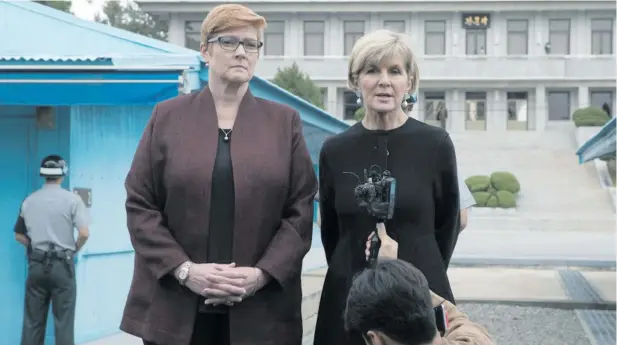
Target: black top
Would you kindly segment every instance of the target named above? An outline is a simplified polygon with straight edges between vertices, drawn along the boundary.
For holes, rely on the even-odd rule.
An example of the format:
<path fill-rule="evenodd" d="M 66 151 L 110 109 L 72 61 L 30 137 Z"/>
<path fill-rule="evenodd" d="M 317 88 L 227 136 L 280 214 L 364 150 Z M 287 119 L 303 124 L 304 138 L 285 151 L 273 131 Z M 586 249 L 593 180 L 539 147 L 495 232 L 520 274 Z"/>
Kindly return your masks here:
<path fill-rule="evenodd" d="M 431 290 L 449 300 L 454 301 L 446 271 L 458 236 L 459 210 L 459 195 L 455 153 L 452 141 L 446 131 L 409 118 L 401 127 L 391 130 L 368 130 L 359 122 L 346 131 L 327 140 L 321 151 L 319 168 L 321 235 L 329 268 L 324 285 L 315 334 L 315 344 L 333 344 L 342 345 L 362 343 L 362 339 L 348 340 L 343 328 L 342 317 L 347 294 L 353 275 L 367 266 L 364 251 L 367 237 L 375 228 L 376 221 L 368 215 L 367 211 L 358 207 L 353 188 L 358 184 L 358 179 L 349 172 L 363 178 L 363 171 L 374 165 L 390 171 L 396 180 L 396 203 L 393 219 L 386 222 L 387 233 L 399 244 L 398 258 L 410 262 L 423 272 L 427 279 Z"/>
<path fill-rule="evenodd" d="M 232 257 L 233 234 L 235 201 L 233 171 L 230 148 L 231 133 L 229 129 L 225 129 L 229 140 L 225 140 L 225 135 L 222 130 L 219 130 L 219 136 L 217 152 L 213 169 L 211 193 L 209 233 L 207 255 L 207 263 L 220 263 L 227 264 L 231 262 Z M 228 307 L 222 306 L 214 308 L 200 308 L 201 311 L 216 312 L 226 312 Z"/>

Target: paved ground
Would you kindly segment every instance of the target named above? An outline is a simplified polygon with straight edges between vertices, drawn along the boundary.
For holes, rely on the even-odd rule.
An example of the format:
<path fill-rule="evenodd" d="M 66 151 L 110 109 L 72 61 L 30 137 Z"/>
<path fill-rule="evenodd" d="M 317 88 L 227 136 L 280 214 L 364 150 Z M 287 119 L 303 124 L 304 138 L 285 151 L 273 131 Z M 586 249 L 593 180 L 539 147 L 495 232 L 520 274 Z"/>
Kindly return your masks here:
<path fill-rule="evenodd" d="M 465 230 L 460 236 L 453 256 L 452 263 L 458 265 L 490 266 L 495 265 L 536 266 L 585 266 L 614 268 L 616 255 L 615 246 L 616 237 L 615 232 L 589 232 L 526 231 L 522 230 L 512 231 L 497 231 Z M 310 270 L 326 266 L 319 231 L 316 227 L 313 234 L 313 247 L 305 259 L 304 270 Z"/>
<path fill-rule="evenodd" d="M 586 270 L 555 268 L 503 268 L 453 267 L 448 272 L 459 306 L 476 322 L 485 326 L 499 345 L 615 345 L 615 306 L 616 276 L 614 270 Z M 312 345 L 312 337 L 325 269 L 318 269 L 305 273 L 303 277 L 303 307 L 305 344 Z M 84 345 L 141 345 L 139 340 L 124 333 Z"/>
<path fill-rule="evenodd" d="M 459 307 L 474 321 L 486 327 L 496 344 L 503 345 L 591 345 L 588 337 L 574 310 L 559 310 L 547 308 L 527 307 L 500 305 L 476 304 L 460 304 Z"/>
<path fill-rule="evenodd" d="M 531 231 L 490 231 L 470 230 L 463 233 L 460 237 L 449 274 L 460 307 L 475 321 L 485 326 L 500 345 L 615 345 L 615 301 L 616 297 L 615 254 L 615 233 L 598 233 Z M 313 247 L 304 260 L 303 305 L 305 344 L 312 345 L 312 335 L 326 266 L 318 228 L 313 235 Z M 120 334 L 85 345 L 142 345 L 139 340 L 125 334 Z"/>

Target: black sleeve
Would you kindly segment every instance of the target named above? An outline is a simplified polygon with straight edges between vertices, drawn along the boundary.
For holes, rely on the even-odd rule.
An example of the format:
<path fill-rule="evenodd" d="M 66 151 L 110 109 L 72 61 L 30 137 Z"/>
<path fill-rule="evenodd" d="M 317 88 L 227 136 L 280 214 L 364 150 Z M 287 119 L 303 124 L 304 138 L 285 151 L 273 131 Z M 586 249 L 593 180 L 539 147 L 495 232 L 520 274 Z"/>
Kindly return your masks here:
<path fill-rule="evenodd" d="M 14 226 L 14 232 L 17 234 L 27 235 L 27 231 L 25 221 L 21 214 L 18 217 Z"/>
<path fill-rule="evenodd" d="M 459 195 L 456 158 L 454 146 L 450 137 L 446 134 L 442 139 L 438 147 L 435 170 L 434 179 L 435 229 L 437 243 L 444 263 L 444 267 L 447 269 L 451 259 L 458 238 L 460 218 L 459 199 Z"/>
<path fill-rule="evenodd" d="M 337 244 L 339 235 L 338 232 L 338 221 L 335 206 L 335 196 L 333 176 L 332 175 L 327 160 L 324 148 L 322 147 L 319 160 L 319 203 L 321 222 L 321 237 L 326 259 L 329 264 Z"/>
<path fill-rule="evenodd" d="M 25 199 L 24 199 L 20 205 L 19 213 L 16 221 L 14 227 L 14 233 L 23 235 L 27 235 L 27 230 L 25 220 L 23 217 L 22 210 Z"/>

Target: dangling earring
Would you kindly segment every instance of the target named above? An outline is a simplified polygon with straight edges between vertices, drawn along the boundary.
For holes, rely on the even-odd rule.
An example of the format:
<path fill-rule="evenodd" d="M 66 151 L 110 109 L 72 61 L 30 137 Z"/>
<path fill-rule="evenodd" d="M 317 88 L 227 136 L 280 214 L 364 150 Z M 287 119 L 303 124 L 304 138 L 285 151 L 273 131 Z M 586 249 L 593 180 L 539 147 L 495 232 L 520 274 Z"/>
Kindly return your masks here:
<path fill-rule="evenodd" d="M 358 105 L 362 105 L 362 95 L 360 91 L 356 91 L 357 100 L 356 102 Z"/>
<path fill-rule="evenodd" d="M 409 94 L 405 94 L 405 96 L 402 102 L 402 107 L 405 108 L 407 107 L 409 103 L 408 101 L 411 97 Z"/>

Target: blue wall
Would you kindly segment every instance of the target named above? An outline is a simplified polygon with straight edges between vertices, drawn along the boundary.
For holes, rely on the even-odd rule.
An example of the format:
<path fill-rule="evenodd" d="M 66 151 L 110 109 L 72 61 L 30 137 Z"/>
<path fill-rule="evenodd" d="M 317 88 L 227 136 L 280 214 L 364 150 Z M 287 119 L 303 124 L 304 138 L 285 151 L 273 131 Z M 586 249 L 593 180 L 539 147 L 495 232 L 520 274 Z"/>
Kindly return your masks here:
<path fill-rule="evenodd" d="M 7 344 L 19 344 L 22 323 L 26 269 L 25 249 L 15 241 L 12 227 L 16 219 L 22 200 L 29 194 L 40 187 L 44 181 L 38 176 L 38 167 L 43 157 L 50 154 L 59 154 L 69 160 L 69 108 L 65 107 L 55 108 L 55 128 L 48 129 L 36 128 L 36 107 L 0 106 L 0 145 L 4 159 L 12 163 L 3 170 L 6 174 L 0 182 L 0 228 L 0 261 L 8 263 L 0 273 L 0 279 L 4 282 L 0 286 L 0 304 L 3 308 L 0 312 L 0 332 Z M 53 340 L 53 325 L 50 320 L 47 329 L 47 344 Z M 64 188 L 68 187 L 69 181 L 65 181 Z"/>
<path fill-rule="evenodd" d="M 42 181 L 36 176 L 37 166 L 44 155 L 58 153 L 69 159 L 70 177 L 65 184 L 66 188 L 90 188 L 92 192 L 92 206 L 89 210 L 91 218 L 91 238 L 77 259 L 77 276 L 78 287 L 77 310 L 75 329 L 76 343 L 88 342 L 117 332 L 133 271 L 133 251 L 126 226 L 124 181 L 132 160 L 135 149 L 153 109 L 153 105 L 143 106 L 77 106 L 56 108 L 56 128 L 51 130 L 35 129 L 35 107 L 0 107 L 0 118 L 16 117 L 30 122 L 32 133 L 27 150 L 19 154 L 29 153 L 28 166 L 20 169 L 22 173 L 29 172 L 27 191 L 14 191 L 8 214 L 17 215 L 20 200 L 28 193 L 39 187 Z M 14 241 L 12 232 L 7 230 L 1 239 L 0 259 L 20 260 L 14 267 L 10 282 L 0 289 L 0 295 L 10 285 L 14 295 L 21 295 L 19 300 L 5 305 L 13 317 L 21 320 L 23 304 L 23 278 L 25 274 L 25 259 L 22 248 Z M 297 101 L 278 91 L 259 84 L 251 87 L 253 93 L 257 96 L 288 104 L 298 110 L 302 117 L 313 116 L 311 108 L 299 106 Z M 304 122 L 304 134 L 312 157 L 316 166 L 322 142 L 332 133 L 317 126 Z M 7 326 L 0 324 L 0 333 L 9 335 L 10 343 L 19 343 L 21 321 Z M 0 187 L 5 192 L 12 181 L 0 180 Z M 48 344 L 53 338 L 52 323 L 48 322 Z M 2 253 L 8 242 L 10 253 Z M 14 218 L 2 226 L 12 226 Z M 22 139 L 12 141 L 24 145 Z M 3 133 L 8 136 L 20 134 Z"/>
<path fill-rule="evenodd" d="M 135 107 L 121 107 L 78 106 L 71 109 L 71 164 L 72 173 L 71 188 L 92 188 L 91 227 L 91 236 L 79 258 L 77 270 L 78 288 L 78 296 L 76 320 L 76 339 L 78 343 L 88 341 L 117 332 L 125 301 L 133 273 L 133 251 L 126 226 L 125 197 L 124 180 L 129 169 L 136 147 L 152 111 L 153 106 Z"/>

